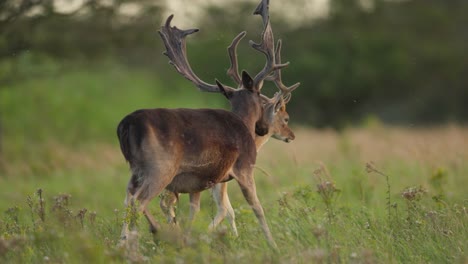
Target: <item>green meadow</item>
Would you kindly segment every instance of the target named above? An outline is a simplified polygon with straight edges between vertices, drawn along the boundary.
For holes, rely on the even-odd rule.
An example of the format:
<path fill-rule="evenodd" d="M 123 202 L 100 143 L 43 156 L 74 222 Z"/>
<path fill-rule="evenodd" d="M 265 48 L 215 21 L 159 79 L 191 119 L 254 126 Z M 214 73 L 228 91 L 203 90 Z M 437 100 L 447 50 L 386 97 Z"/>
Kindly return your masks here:
<path fill-rule="evenodd" d="M 181 195 L 177 205 L 178 228 L 166 224 L 157 198 L 151 203 L 151 211 L 162 224 L 163 230 L 154 238 L 148 230 L 146 219 L 138 214 L 139 231 L 126 246 L 119 246 L 119 237 L 126 210 L 123 204 L 126 186 L 130 173 L 118 145 L 116 126 L 125 115 L 139 108 L 172 107 L 197 107 L 228 108 L 227 101 L 220 95 L 199 92 L 182 77 L 168 85 L 153 72 L 110 64 L 86 67 L 53 69 L 50 74 L 23 76 L 13 82 L 1 82 L 0 94 L 0 263 L 126 263 L 131 262 L 166 263 L 468 263 L 468 235 L 468 127 L 453 124 L 431 127 L 398 127 L 386 125 L 371 118 L 363 124 L 348 127 L 338 132 L 331 129 L 315 129 L 304 124 L 294 124 L 295 116 L 290 116 L 297 139 L 289 144 L 271 139 L 259 153 L 255 175 L 258 195 L 264 207 L 267 219 L 279 248 L 276 252 L 269 248 L 252 211 L 244 199 L 235 180 L 229 183 L 230 200 L 235 210 L 239 237 L 234 237 L 226 222 L 211 234 L 207 228 L 217 210 L 208 191 L 203 192 L 201 210 L 189 230 L 187 195 Z"/>

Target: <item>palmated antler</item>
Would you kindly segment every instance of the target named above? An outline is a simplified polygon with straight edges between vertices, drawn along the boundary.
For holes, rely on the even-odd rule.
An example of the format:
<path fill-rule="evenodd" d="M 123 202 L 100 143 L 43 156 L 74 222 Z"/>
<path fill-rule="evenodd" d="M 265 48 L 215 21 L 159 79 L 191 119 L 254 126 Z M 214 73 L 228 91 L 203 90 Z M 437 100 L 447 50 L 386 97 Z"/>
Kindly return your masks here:
<path fill-rule="evenodd" d="M 282 82 L 281 75 L 281 69 L 289 65 L 289 62 L 285 63 L 281 63 L 281 40 L 279 40 L 276 49 L 274 45 L 274 38 L 270 22 L 269 13 L 269 0 L 262 0 L 253 13 L 262 17 L 264 28 L 262 35 L 262 39 L 260 44 L 250 41 L 248 42 L 254 49 L 259 51 L 265 55 L 266 61 L 264 68 L 256 75 L 253 81 L 253 86 L 260 90 L 265 80 L 273 81 L 279 90 L 285 103 L 289 101 L 291 96 L 291 92 L 297 88 L 301 83 L 297 83 L 289 87 L 285 86 Z M 216 81 L 216 84 L 207 83 L 200 79 L 192 70 L 187 58 L 186 49 L 186 41 L 185 37 L 200 30 L 194 29 L 182 30 L 170 25 L 174 15 L 172 15 L 167 18 L 165 25 L 158 31 L 163 41 L 166 48 L 165 55 L 170 59 L 170 63 L 175 67 L 177 71 L 187 79 L 195 84 L 201 91 L 212 92 L 224 92 L 236 89 L 225 85 Z M 242 85 L 242 79 L 238 71 L 237 50 L 238 43 L 246 36 L 245 30 L 236 36 L 228 48 L 228 52 L 231 64 L 227 73 L 240 88 Z M 277 95 L 270 99 L 263 95 L 263 99 L 279 100 Z"/>
<path fill-rule="evenodd" d="M 282 64 L 277 64 L 275 59 L 274 44 L 274 38 L 270 22 L 269 13 L 269 0 L 262 0 L 255 10 L 254 13 L 262 16 L 263 21 L 264 25 L 264 29 L 262 33 L 262 40 L 260 44 L 256 43 L 251 40 L 249 43 L 253 48 L 259 51 L 264 54 L 267 60 L 265 65 L 263 69 L 255 76 L 254 81 L 254 86 L 262 86 L 264 81 L 272 72 L 288 66 L 290 62 Z"/>
<path fill-rule="evenodd" d="M 164 43 L 166 50 L 163 54 L 167 56 L 170 60 L 170 64 L 172 64 L 180 74 L 190 81 L 194 83 L 201 91 L 212 92 L 224 92 L 220 90 L 220 89 L 218 84 L 210 84 L 203 81 L 194 73 L 187 59 L 186 48 L 186 42 L 185 37 L 189 35 L 199 31 L 198 29 L 193 29 L 183 30 L 179 29 L 175 26 L 171 27 L 170 24 L 174 16 L 170 15 L 167 19 L 165 25 L 158 31 Z M 234 88 L 223 85 L 226 90 L 235 89 Z"/>

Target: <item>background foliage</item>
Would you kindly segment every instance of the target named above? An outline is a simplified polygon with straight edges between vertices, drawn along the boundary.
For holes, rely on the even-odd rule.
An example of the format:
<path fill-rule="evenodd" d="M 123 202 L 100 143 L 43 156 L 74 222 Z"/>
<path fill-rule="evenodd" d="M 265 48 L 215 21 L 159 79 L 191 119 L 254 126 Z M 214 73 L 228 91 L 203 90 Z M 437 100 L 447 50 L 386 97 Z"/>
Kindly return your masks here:
<path fill-rule="evenodd" d="M 286 83 L 300 81 L 303 85 L 295 93 L 289 109 L 294 116 L 293 121 L 312 126 L 329 126 L 340 127 L 376 117 L 384 121 L 396 123 L 429 124 L 454 121 L 465 122 L 468 115 L 468 107 L 465 103 L 468 98 L 468 51 L 467 18 L 468 2 L 461 0 L 445 1 L 433 0 L 387 1 L 379 0 L 371 1 L 372 5 L 366 8 L 359 1 L 331 0 L 330 14 L 326 18 L 304 21 L 300 26 L 290 27 L 287 21 L 281 21 L 273 13 L 273 27 L 277 38 L 283 38 L 283 60 L 293 62 L 284 72 Z M 89 0 L 79 9 L 71 13 L 58 13 L 51 0 L 6 0 L 1 3 L 0 76 L 3 89 L 9 84 L 37 75 L 46 75 L 54 72 L 51 60 L 60 66 L 96 64 L 105 60 L 135 68 L 143 68 L 163 80 L 164 86 L 170 86 L 178 78 L 161 53 L 163 49 L 157 32 L 165 6 L 161 1 L 135 0 L 101 1 Z M 210 81 L 215 78 L 226 79 L 225 70 L 229 66 L 225 48 L 236 34 L 242 30 L 249 31 L 248 39 L 257 40 L 261 29 L 259 20 L 250 15 L 255 3 L 242 2 L 234 6 L 220 7 L 207 7 L 206 14 L 195 26 L 202 29 L 200 34 L 189 39 L 189 53 L 195 72 Z M 263 66 L 263 56 L 252 51 L 244 40 L 240 48 L 241 67 L 253 72 Z M 121 10 L 128 4 L 137 4 L 142 6 L 141 12 L 134 15 L 124 15 Z"/>
<path fill-rule="evenodd" d="M 221 95 L 198 92 L 168 64 L 157 31 L 162 22 L 165 6 L 160 0 L 87 0 L 81 8 L 69 13 L 58 12 L 53 0 L 2 0 L 0 4 L 0 263 L 131 263 L 135 262 L 194 263 L 459 263 L 467 263 L 468 208 L 466 192 L 468 167 L 468 129 L 456 123 L 465 123 L 467 118 L 467 20 L 468 2 L 464 0 L 444 0 L 370 1 L 371 7 L 360 4 L 367 1 L 331 0 L 330 16 L 293 25 L 272 13 L 275 36 L 283 39 L 283 60 L 292 62 L 283 72 L 284 83 L 302 82 L 288 106 L 296 139 L 290 144 L 272 140 L 260 151 L 255 172 L 257 190 L 281 253 L 274 253 L 267 247 L 253 214 L 235 183 L 228 184 L 240 236 L 235 238 L 225 226 L 209 234 L 205 229 L 216 212 L 208 191 L 202 194 L 202 209 L 193 224 L 191 234 L 182 235 L 167 225 L 155 199 L 150 208 L 164 228 L 156 239 L 149 234 L 144 218 L 139 221 L 141 231 L 127 249 L 118 246 L 121 225 L 125 218 L 123 200 L 129 172 L 118 146 L 115 129 L 122 116 L 136 109 L 159 107 L 204 107 L 227 108 L 226 100 Z M 225 48 L 239 31 L 248 30 L 247 39 L 258 41 L 261 32 L 260 19 L 250 15 L 256 3 L 243 2 L 234 6 L 209 6 L 195 26 L 203 29 L 189 39 L 188 50 L 192 67 L 203 79 L 229 81 L 225 73 L 229 63 Z M 252 73 L 263 67 L 263 57 L 242 41 L 239 47 L 240 66 Z M 183 228 L 188 215 L 188 198 L 185 194 L 177 205 L 177 215 Z M 144 6 L 137 14 L 124 13 L 125 6 Z M 419 126 L 395 127 L 384 123 L 415 124 Z M 300 5 L 305 0 L 289 0 L 290 5 Z M 271 94 L 275 89 L 269 85 L 265 90 Z"/>

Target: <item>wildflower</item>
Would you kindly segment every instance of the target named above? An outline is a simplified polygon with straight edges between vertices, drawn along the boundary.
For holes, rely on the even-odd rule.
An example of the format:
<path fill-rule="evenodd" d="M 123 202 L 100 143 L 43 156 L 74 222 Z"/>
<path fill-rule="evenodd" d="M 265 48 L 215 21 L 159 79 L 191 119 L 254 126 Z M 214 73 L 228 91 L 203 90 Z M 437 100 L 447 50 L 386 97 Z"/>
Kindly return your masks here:
<path fill-rule="evenodd" d="M 403 191 L 401 195 L 402 195 L 402 197 L 409 201 L 419 200 L 423 194 L 424 194 L 428 191 L 426 190 L 420 186 L 418 187 L 409 187 L 404 190 Z"/>
<path fill-rule="evenodd" d="M 315 236 L 317 240 L 320 240 L 321 237 L 325 235 L 327 231 L 326 230 L 326 229 L 322 227 L 324 226 L 319 225 L 313 229 L 312 232 L 314 236 Z"/>

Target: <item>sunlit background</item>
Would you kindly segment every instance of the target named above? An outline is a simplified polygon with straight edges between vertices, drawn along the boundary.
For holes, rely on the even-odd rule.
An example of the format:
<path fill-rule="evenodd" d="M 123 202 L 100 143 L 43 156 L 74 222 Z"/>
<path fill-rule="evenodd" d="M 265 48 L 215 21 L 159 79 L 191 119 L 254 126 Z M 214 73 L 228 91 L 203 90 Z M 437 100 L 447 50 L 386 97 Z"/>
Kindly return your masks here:
<path fill-rule="evenodd" d="M 203 196 L 201 216 L 195 226 L 194 243 L 183 249 L 152 241 L 147 233 L 141 237 L 140 252 L 152 262 L 177 262 L 216 263 L 220 262 L 293 263 L 325 262 L 332 263 L 466 263 L 468 156 L 468 0 L 270 0 L 270 14 L 275 39 L 282 39 L 282 60 L 291 64 L 281 72 L 286 85 L 302 82 L 286 107 L 297 139 L 289 144 L 271 139 L 259 153 L 255 174 L 259 195 L 280 248 L 284 249 L 281 256 L 257 253 L 267 252 L 254 218 L 235 183 L 228 192 L 238 215 L 240 237 L 235 239 L 223 233 L 207 246 L 205 231 L 215 209 L 208 193 Z M 129 175 L 128 166 L 121 155 L 115 130 L 118 123 L 126 114 L 141 108 L 230 108 L 222 95 L 202 92 L 175 71 L 163 54 L 164 46 L 157 32 L 168 16 L 174 14 L 173 24 L 182 29 L 199 28 L 200 32 L 187 38 L 188 57 L 194 73 L 211 84 L 216 79 L 233 86 L 226 72 L 229 66 L 227 47 L 239 32 L 246 30 L 247 35 L 238 46 L 239 67 L 254 76 L 265 64 L 264 56 L 249 46 L 249 40 L 260 41 L 262 19 L 252 14 L 259 0 L 0 0 L 0 262 L 10 263 L 74 263 L 139 262 L 116 249 L 124 209 L 122 204 Z M 40 199 L 37 189 L 43 190 L 48 221 L 40 220 Z M 78 211 L 83 208 L 97 212 L 97 220 L 80 218 Z M 178 211 L 182 218 L 188 214 L 187 197 L 182 195 Z M 268 81 L 261 92 L 270 96 L 278 89 Z M 324 202 L 320 186 L 329 188 L 332 201 Z M 72 196 L 70 205 L 57 204 L 64 193 Z M 164 221 L 156 201 L 152 207 L 160 222 Z M 64 215 L 75 225 L 61 226 Z M 52 222 L 58 211 L 64 214 Z M 331 214 L 329 205 L 336 206 Z"/>

